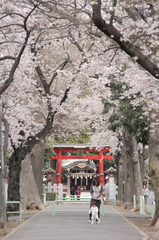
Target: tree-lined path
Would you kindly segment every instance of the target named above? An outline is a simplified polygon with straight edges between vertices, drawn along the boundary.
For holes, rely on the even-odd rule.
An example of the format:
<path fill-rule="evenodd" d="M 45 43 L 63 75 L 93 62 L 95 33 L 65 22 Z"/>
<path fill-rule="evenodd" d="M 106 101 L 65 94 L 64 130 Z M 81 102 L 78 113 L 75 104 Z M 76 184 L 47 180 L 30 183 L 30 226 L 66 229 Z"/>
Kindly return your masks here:
<path fill-rule="evenodd" d="M 10 234 L 1 240 L 28 240 L 32 239 L 44 240 L 57 240 L 61 239 L 66 240 L 93 240 L 98 239 L 103 240 L 107 239 L 108 240 L 116 239 L 121 240 L 140 240 L 147 239 L 146 235 L 140 231 L 120 214 L 115 210 L 111 206 L 105 205 L 105 216 L 101 218 L 101 224 L 92 224 L 94 225 L 88 223 L 88 213 L 59 213 L 54 217 L 51 216 L 51 207 L 49 207 L 33 217 Z"/>
<path fill-rule="evenodd" d="M 5 151 L 1 156 L 1 161 L 8 170 L 8 201 L 21 201 L 23 209 L 44 209 L 42 198 L 42 188 L 44 160 L 44 153 L 53 148 L 54 143 L 67 142 L 71 143 L 80 142 L 89 143 L 97 148 L 101 148 L 107 144 L 111 146 L 113 159 L 117 169 L 117 183 L 118 187 L 117 204 L 122 205 L 127 209 L 133 209 L 133 195 L 136 195 L 136 210 L 139 210 L 140 198 L 143 194 L 143 181 L 145 173 L 151 180 L 151 185 L 154 192 L 156 204 L 156 210 L 150 226 L 158 225 L 159 213 L 159 117 L 159 56 L 158 52 L 159 20 L 159 8 L 158 1 L 154 0 L 149 1 L 145 0 L 123 1 L 111 0 L 103 1 L 99 0 L 87 1 L 76 0 L 72 1 L 63 0 L 59 1 L 35 0 L 6 0 L 1 3 L 0 19 L 1 39 L 0 69 L 1 80 L 0 85 L 2 134 L 1 149 Z M 0 176 L 1 181 L 0 188 L 0 206 L 5 206 L 3 184 L 5 168 L 1 167 Z M 4 227 L 6 212 L 5 207 L 0 207 L 0 228 Z M 99 156 L 100 180 L 104 186 L 104 169 L 101 163 L 103 159 Z M 57 169 L 57 184 L 61 182 L 62 168 L 59 159 Z M 9 210 L 17 210 L 18 205 L 9 204 Z M 50 157 L 45 160 L 49 161 Z"/>

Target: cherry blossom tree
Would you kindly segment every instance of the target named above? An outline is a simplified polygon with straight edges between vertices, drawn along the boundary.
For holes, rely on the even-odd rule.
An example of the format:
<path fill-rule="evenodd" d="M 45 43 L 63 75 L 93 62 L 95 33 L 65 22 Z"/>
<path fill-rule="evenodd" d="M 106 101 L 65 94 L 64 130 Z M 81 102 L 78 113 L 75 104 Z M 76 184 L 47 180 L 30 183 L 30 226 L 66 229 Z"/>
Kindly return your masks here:
<path fill-rule="evenodd" d="M 9 135 L 13 152 L 10 162 L 9 200 L 19 200 L 19 181 L 22 160 L 30 153 L 35 145 L 44 140 L 52 133 L 66 137 L 73 133 L 76 134 L 88 124 L 95 130 L 92 140 L 92 146 L 101 147 L 106 144 L 110 144 L 115 152 L 117 144 L 117 138 L 108 129 L 109 119 L 115 108 L 110 108 L 108 114 L 103 114 L 104 106 L 101 100 L 106 99 L 110 102 L 110 84 L 113 80 L 125 82 L 131 86 L 129 91 L 123 91 L 123 98 L 133 95 L 137 96 L 138 91 L 143 94 L 139 100 L 136 96 L 131 103 L 136 108 L 146 96 L 146 103 L 144 109 L 144 113 L 148 118 L 151 111 L 151 120 L 157 134 L 158 128 L 156 123 L 157 115 L 156 109 L 158 98 L 158 90 L 155 83 L 158 77 L 157 54 L 157 6 L 155 1 L 148 5 L 145 1 L 132 2 L 126 1 L 91 1 L 81 0 L 67 1 L 25 0 L 17 2 L 13 0 L 2 3 L 1 24 L 1 46 L 3 46 L 0 58 L 3 69 L 1 89 L 4 116 L 9 125 Z M 150 131 L 151 146 L 156 147 L 157 142 Z M 157 160 L 157 150 L 151 147 L 150 154 L 154 153 Z M 114 105 L 119 106 L 119 100 L 113 100 Z M 155 194 L 157 199 L 158 191 L 156 186 Z"/>
<path fill-rule="evenodd" d="M 149 104 L 148 110 L 150 114 L 150 132 L 149 136 L 150 156 L 150 169 L 153 186 L 154 186 L 156 203 L 156 212 L 153 220 L 151 224 L 154 225 L 159 217 L 158 211 L 159 207 L 159 201 L 158 178 L 158 161 L 159 161 L 157 152 L 158 146 L 157 138 L 159 129 L 158 122 L 158 106 L 156 109 L 156 104 L 158 100 L 158 85 L 153 78 L 159 79 L 158 56 L 158 17 L 159 19 L 158 10 L 158 3 L 155 1 L 148 2 L 146 1 L 132 1 L 134 2 L 126 1 L 105 1 L 97 0 L 95 4 L 93 4 L 93 12 L 92 19 L 97 28 L 101 31 L 108 37 L 113 40 L 114 43 L 118 45 L 121 50 L 127 54 L 141 66 L 141 69 L 146 70 L 149 74 L 149 80 L 154 87 L 154 82 L 155 82 L 156 90 L 155 87 L 151 93 L 153 93 L 149 99 Z"/>
<path fill-rule="evenodd" d="M 157 118 L 156 105 L 158 97 L 158 89 L 153 87 L 156 85 L 155 79 L 158 79 L 158 58 L 157 49 L 158 25 L 157 21 L 158 17 L 157 6 L 156 0 L 151 3 L 147 3 L 146 1 L 110 1 L 103 1 L 98 0 L 95 4 L 94 1 L 86 2 L 73 1 L 75 12 L 73 14 L 73 8 L 70 8 L 70 5 L 65 6 L 65 1 L 62 1 L 54 5 L 53 3 L 41 2 L 41 4 L 51 10 L 61 11 L 65 19 L 70 21 L 70 17 L 66 13 L 66 9 L 70 14 L 72 23 L 76 25 L 75 31 L 77 32 L 77 26 L 80 27 L 83 22 L 79 16 L 85 16 L 85 24 L 90 24 L 88 16 L 91 17 L 94 24 L 103 34 L 100 34 L 94 27 L 90 25 L 90 33 L 98 38 L 97 42 L 100 47 L 96 55 L 96 61 L 97 65 L 93 68 L 92 61 L 86 61 L 89 59 L 84 57 L 85 64 L 81 65 L 87 69 L 87 77 L 89 67 L 91 70 L 90 76 L 96 79 L 98 86 L 94 87 L 100 89 L 100 82 L 103 90 L 104 85 L 109 85 L 109 81 L 114 78 L 121 78 L 121 73 L 125 68 L 125 73 L 122 82 L 126 81 L 132 86 L 131 90 L 125 91 L 125 95 L 137 94 L 138 92 L 142 92 L 142 98 L 133 100 L 134 107 L 140 103 L 141 99 L 146 97 L 148 103 L 145 106 L 145 114 L 149 119 L 151 124 L 150 139 L 150 146 L 154 145 L 157 150 L 155 139 L 152 134 L 153 131 L 158 132 Z M 99 113 L 102 108 L 98 108 L 99 112 L 93 120 L 93 124 L 98 125 L 99 134 L 95 135 L 100 137 L 105 133 L 101 129 L 103 125 L 98 123 L 107 123 L 108 116 L 103 120 Z M 152 151 L 154 154 L 154 148 L 150 147 L 150 157 L 152 164 L 157 157 L 152 156 Z M 158 191 L 156 186 L 155 195 L 158 200 Z M 155 219 L 158 219 L 157 209 Z M 131 61 L 126 55 L 130 56 L 132 60 Z M 105 59 L 105 55 L 102 53 L 106 53 L 107 59 Z M 93 13 L 90 11 L 92 6 Z M 150 111 L 154 114 L 149 115 Z M 104 38 L 104 34 L 108 37 Z M 93 46 L 91 50 L 95 49 Z M 76 17 L 77 22 L 74 17 Z M 109 95 L 109 90 L 107 94 Z"/>
<path fill-rule="evenodd" d="M 3 49 L 1 53 L 1 61 L 4 71 L 2 85 L 8 83 L 7 88 L 3 88 L 2 96 L 4 116 L 9 125 L 9 133 L 10 143 L 13 152 L 9 164 L 9 179 L 8 196 L 9 200 L 20 200 L 19 184 L 20 180 L 21 162 L 31 153 L 34 146 L 44 140 L 53 132 L 59 133 L 61 127 L 61 136 L 65 128 L 65 135 L 73 133 L 77 134 L 86 124 L 85 120 L 87 116 L 82 110 L 88 110 L 88 114 L 90 113 L 89 109 L 91 97 L 91 91 L 86 84 L 88 78 L 94 79 L 97 67 L 95 63 L 97 56 L 94 51 L 90 52 L 94 44 L 92 39 L 89 36 L 85 35 L 84 39 L 80 37 L 80 30 L 77 36 L 74 27 L 64 27 L 65 21 L 64 15 L 60 21 L 58 14 L 54 12 L 53 21 L 47 13 L 44 5 L 42 10 L 40 4 L 36 4 L 32 1 L 12 2 L 9 1 L 2 4 L 2 23 L 1 28 L 3 32 L 3 37 L 2 41 Z M 98 109 L 97 101 L 97 97 L 93 101 Z M 91 68 L 89 71 L 86 69 L 87 63 Z M 95 58 L 89 62 L 90 55 Z M 86 101 L 82 101 L 86 95 Z M 42 14 L 45 9 L 45 15 Z M 67 123 L 71 121 L 72 125 Z M 53 54 L 50 53 L 54 49 Z M 70 117 L 68 113 L 72 113 Z M 94 71 L 91 70 L 95 67 Z"/>
<path fill-rule="evenodd" d="M 22 12 L 23 3 L 11 2 L 13 3 L 5 2 L 2 6 L 3 11 L 2 16 L 3 21 L 1 27 L 3 35 L 2 41 L 3 49 L 1 60 L 4 71 L 1 88 L 1 95 L 3 92 L 3 111 L 7 121 L 10 124 L 9 135 L 13 152 L 10 162 L 9 183 L 9 200 L 20 200 L 19 189 L 19 180 L 21 168 L 21 162 L 37 143 L 44 139 L 50 132 L 52 128 L 52 124 L 57 110 L 53 110 L 51 105 L 50 92 L 51 85 L 57 75 L 56 70 L 62 70 L 69 61 L 69 56 L 60 66 L 57 64 L 55 72 L 49 84 L 47 84 L 41 76 L 42 72 L 37 64 L 35 67 L 35 53 L 30 50 L 34 49 L 32 42 L 33 38 L 40 35 L 38 31 L 36 35 L 35 33 L 36 24 L 37 24 L 35 17 L 37 12 L 33 13 L 38 6 L 34 4 L 30 5 L 25 2 L 25 7 Z M 67 97 L 68 87 L 62 92 L 62 97 L 57 100 L 57 104 L 61 105 Z M 40 79 L 39 83 L 35 79 L 35 68 Z M 44 90 L 43 93 L 39 85 L 41 80 L 41 85 Z M 31 33 L 34 28 L 33 36 Z M 38 95 L 40 92 L 40 100 Z M 37 121 L 40 117 L 41 121 Z M 54 101 L 53 96 L 51 101 Z M 16 58 L 16 53 L 18 53 Z"/>

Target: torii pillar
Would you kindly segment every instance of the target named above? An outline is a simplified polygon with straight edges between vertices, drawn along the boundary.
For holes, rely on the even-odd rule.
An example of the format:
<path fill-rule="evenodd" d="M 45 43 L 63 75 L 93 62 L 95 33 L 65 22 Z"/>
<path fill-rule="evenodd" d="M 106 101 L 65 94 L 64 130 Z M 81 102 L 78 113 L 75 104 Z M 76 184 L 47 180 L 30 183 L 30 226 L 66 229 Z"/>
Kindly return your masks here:
<path fill-rule="evenodd" d="M 104 187 L 104 168 L 103 157 L 103 153 L 101 149 L 99 152 L 99 174 L 100 182 Z"/>
<path fill-rule="evenodd" d="M 62 174 L 62 151 L 60 150 L 58 151 L 57 164 L 57 171 L 56 182 L 58 186 L 61 182 Z"/>
<path fill-rule="evenodd" d="M 58 186 L 61 182 L 62 178 L 62 160 L 65 159 L 85 159 L 98 160 L 99 162 L 99 174 L 100 182 L 104 187 L 105 182 L 104 181 L 104 159 L 112 159 L 112 156 L 108 155 L 103 155 L 104 150 L 105 151 L 109 151 L 110 149 L 110 147 L 106 147 L 100 150 L 99 151 L 94 148 L 95 149 L 93 149 L 88 146 L 84 146 L 79 148 L 75 146 L 71 147 L 72 146 L 57 146 L 59 147 L 55 147 L 55 152 L 57 152 L 57 155 L 51 158 L 52 160 L 57 159 L 57 162 L 56 173 L 57 171 L 56 182 Z M 97 155 L 85 156 L 86 155 L 80 156 L 63 156 L 62 153 L 64 151 L 77 151 L 77 149 L 83 149 L 83 151 L 91 151 L 98 152 Z"/>

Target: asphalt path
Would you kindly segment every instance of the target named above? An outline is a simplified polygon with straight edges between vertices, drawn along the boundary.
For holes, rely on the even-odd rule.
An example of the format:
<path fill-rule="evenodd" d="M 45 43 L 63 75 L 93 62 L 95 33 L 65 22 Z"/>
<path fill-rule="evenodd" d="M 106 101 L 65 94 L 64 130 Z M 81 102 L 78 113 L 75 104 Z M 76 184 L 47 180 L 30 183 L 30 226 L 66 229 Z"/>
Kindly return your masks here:
<path fill-rule="evenodd" d="M 104 205 L 104 216 L 101 216 L 101 224 L 92 224 L 88 223 L 88 211 L 84 212 L 63 212 L 57 213 L 55 217 L 52 217 L 52 212 L 51 205 L 44 210 L 32 217 L 9 234 L 2 238 L 2 240 L 64 240 L 119 240 L 145 240 L 150 239 L 134 225 L 128 221 L 125 217 L 118 212 L 112 207 L 108 205 Z M 89 211 L 89 205 L 88 208 Z"/>

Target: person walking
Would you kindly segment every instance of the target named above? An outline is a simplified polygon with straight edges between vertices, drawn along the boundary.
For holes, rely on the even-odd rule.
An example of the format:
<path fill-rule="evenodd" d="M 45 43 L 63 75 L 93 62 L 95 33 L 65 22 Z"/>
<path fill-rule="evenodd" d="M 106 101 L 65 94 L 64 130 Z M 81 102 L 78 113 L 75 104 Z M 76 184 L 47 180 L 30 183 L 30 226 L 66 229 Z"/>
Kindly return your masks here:
<path fill-rule="evenodd" d="M 90 188 L 91 200 L 90 207 L 92 206 L 92 202 L 95 202 L 98 209 L 98 217 L 100 220 L 100 208 L 102 196 L 103 191 L 103 187 L 101 183 L 100 185 L 99 177 L 95 176 L 92 180 L 92 183 Z M 91 214 L 90 212 L 89 217 L 89 223 L 91 223 L 92 212 Z"/>
<path fill-rule="evenodd" d="M 95 219 L 97 223 L 100 223 L 100 220 L 98 216 L 98 207 L 96 206 L 96 202 L 94 201 L 92 201 L 92 205 L 88 213 L 91 214 L 92 214 L 91 219 L 91 223 L 92 225 L 95 221 Z"/>

